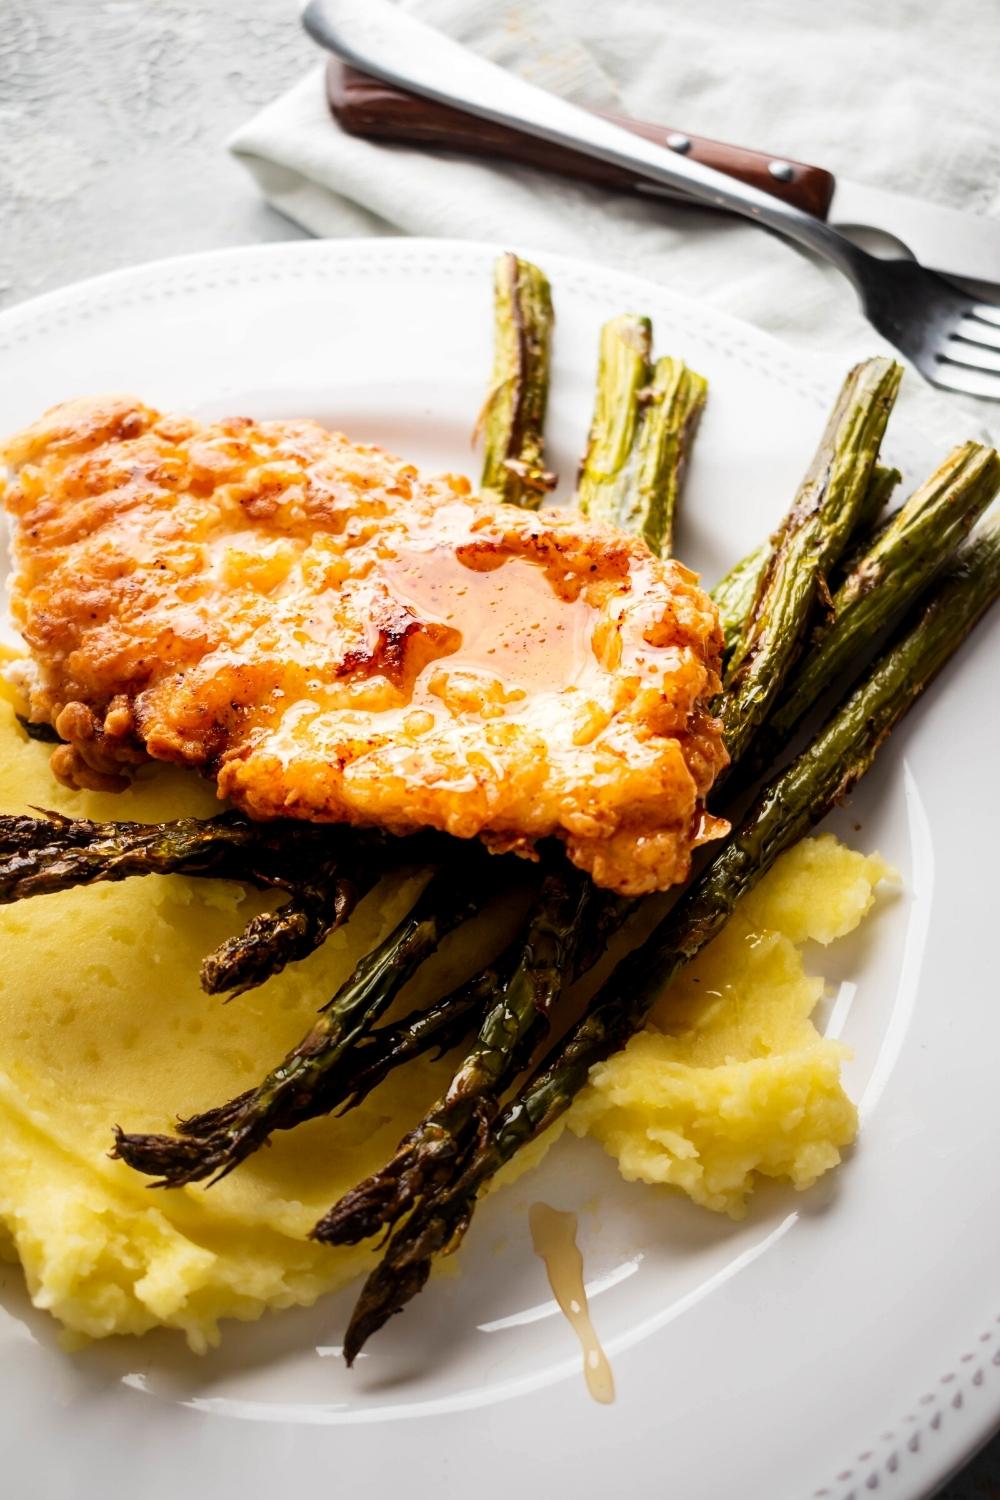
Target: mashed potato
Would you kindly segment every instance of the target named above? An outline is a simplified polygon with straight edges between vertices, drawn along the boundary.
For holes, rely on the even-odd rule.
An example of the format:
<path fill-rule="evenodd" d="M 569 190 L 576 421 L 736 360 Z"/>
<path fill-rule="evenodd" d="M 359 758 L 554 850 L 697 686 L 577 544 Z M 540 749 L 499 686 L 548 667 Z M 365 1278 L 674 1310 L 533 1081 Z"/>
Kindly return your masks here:
<path fill-rule="evenodd" d="M 828 835 L 805 840 L 784 855 L 756 890 L 742 902 L 723 931 L 663 995 L 645 1028 L 624 1050 L 593 1070 L 590 1083 L 569 1113 L 568 1124 L 578 1135 L 591 1134 L 614 1156 L 625 1179 L 680 1186 L 696 1203 L 740 1217 L 756 1173 L 789 1179 L 798 1188 L 807 1188 L 836 1163 L 857 1132 L 856 1110 L 839 1082 L 844 1045 L 820 1036 L 809 1017 L 824 990 L 823 979 L 806 974 L 801 947 L 809 939 L 826 945 L 853 930 L 873 905 L 875 884 L 893 873 L 877 854 L 866 858 Z"/>
<path fill-rule="evenodd" d="M 308 1242 L 307 1230 L 339 1194 L 383 1161 L 450 1072 L 448 1063 L 416 1062 L 390 1078 L 362 1107 L 339 1120 L 317 1120 L 284 1134 L 216 1187 L 150 1192 L 144 1180 L 107 1156 L 112 1124 L 162 1131 L 177 1117 L 222 1101 L 257 1080 L 300 1036 L 360 953 L 398 917 L 415 888 L 412 881 L 381 888 L 319 953 L 227 1006 L 202 994 L 197 977 L 201 957 L 265 905 L 266 897 L 230 883 L 151 877 L 44 897 L 0 909 L 4 962 L 0 980 L 0 1242 L 21 1261 L 32 1299 L 77 1335 L 137 1334 L 161 1324 L 182 1330 L 195 1350 L 216 1342 L 221 1318 L 256 1318 L 264 1309 L 306 1304 L 372 1266 L 369 1246 L 334 1251 Z M 785 860 L 659 1010 L 652 1028 L 599 1070 L 569 1119 L 577 1133 L 590 1132 L 616 1155 L 626 1176 L 676 1184 L 708 1206 L 738 1211 L 757 1171 L 805 1184 L 835 1163 L 856 1122 L 837 1078 L 841 1048 L 818 1037 L 808 1018 L 823 982 L 805 977 L 797 945 L 812 936 L 827 941 L 860 921 L 884 868 L 825 839 L 809 842 Z M 0 808 L 24 812 L 32 804 L 99 818 L 152 819 L 217 811 L 213 792 L 188 772 L 149 770 L 122 796 L 67 793 L 50 778 L 47 747 L 25 739 L 7 703 L 0 702 Z M 408 1005 L 464 973 L 484 941 L 482 933 L 446 945 L 434 968 L 406 990 Z"/>

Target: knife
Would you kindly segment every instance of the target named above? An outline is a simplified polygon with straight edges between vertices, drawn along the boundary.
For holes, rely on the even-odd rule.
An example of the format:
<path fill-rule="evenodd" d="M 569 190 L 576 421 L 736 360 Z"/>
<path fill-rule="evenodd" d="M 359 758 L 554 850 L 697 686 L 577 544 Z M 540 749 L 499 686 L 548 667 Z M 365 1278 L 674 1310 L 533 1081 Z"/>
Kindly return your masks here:
<path fill-rule="evenodd" d="M 1000 222 L 849 180 L 812 165 L 729 144 L 622 115 L 596 111 L 619 126 L 780 198 L 857 239 L 857 231 L 874 230 L 901 243 L 922 265 L 950 276 L 981 282 L 1000 283 Z M 327 93 L 331 110 L 341 128 L 350 134 L 402 144 L 415 144 L 509 160 L 570 175 L 589 182 L 649 195 L 684 198 L 644 181 L 624 169 L 384 84 L 332 57 L 327 69 Z"/>

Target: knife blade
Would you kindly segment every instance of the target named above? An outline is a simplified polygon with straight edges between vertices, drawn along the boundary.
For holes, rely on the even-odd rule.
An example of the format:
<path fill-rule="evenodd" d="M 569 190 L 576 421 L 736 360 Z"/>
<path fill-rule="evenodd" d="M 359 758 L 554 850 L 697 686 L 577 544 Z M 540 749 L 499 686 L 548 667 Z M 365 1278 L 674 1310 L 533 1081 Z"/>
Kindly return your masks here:
<path fill-rule="evenodd" d="M 834 194 L 826 218 L 831 225 L 854 239 L 856 229 L 870 227 L 901 242 L 922 265 L 946 275 L 981 283 L 1000 284 L 1000 221 L 966 211 L 955 210 L 911 196 L 837 177 Z"/>
<path fill-rule="evenodd" d="M 691 134 L 669 126 L 598 111 L 634 133 L 744 181 L 798 207 L 872 248 L 867 230 L 891 237 L 931 270 L 979 282 L 1000 283 L 1000 222 L 840 177 L 809 164 Z M 367 138 L 506 159 L 632 192 L 682 198 L 650 184 L 616 166 L 597 161 L 567 148 L 537 139 L 377 81 L 333 58 L 327 66 L 327 94 L 332 113 L 344 131 Z"/>

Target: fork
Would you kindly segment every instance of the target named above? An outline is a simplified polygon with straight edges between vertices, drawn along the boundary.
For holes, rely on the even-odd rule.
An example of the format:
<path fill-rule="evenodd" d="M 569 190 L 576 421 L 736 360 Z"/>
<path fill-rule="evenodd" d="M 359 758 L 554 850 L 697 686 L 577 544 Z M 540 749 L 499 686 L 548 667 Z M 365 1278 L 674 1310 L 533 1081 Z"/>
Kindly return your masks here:
<path fill-rule="evenodd" d="M 387 83 L 635 172 L 650 182 L 743 216 L 795 242 L 832 263 L 854 285 L 866 318 L 935 387 L 1000 401 L 1000 307 L 981 302 L 910 259 L 883 260 L 861 249 L 822 221 L 766 193 L 630 133 L 498 67 L 386 0 L 309 0 L 302 22 L 314 40 L 350 64 Z"/>

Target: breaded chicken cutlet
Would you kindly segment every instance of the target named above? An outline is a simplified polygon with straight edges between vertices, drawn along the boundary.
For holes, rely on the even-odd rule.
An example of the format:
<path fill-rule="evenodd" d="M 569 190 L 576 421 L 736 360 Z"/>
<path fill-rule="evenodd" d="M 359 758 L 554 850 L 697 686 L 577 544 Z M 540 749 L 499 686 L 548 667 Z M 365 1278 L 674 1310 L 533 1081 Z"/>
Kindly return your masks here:
<path fill-rule="evenodd" d="M 14 525 L 13 614 L 32 655 L 22 672 L 33 720 L 52 724 L 63 741 L 51 761 L 59 779 L 81 787 L 118 788 L 147 757 L 202 768 L 216 778 L 219 793 L 254 818 L 290 817 L 377 826 L 402 834 L 429 827 L 530 856 L 538 840 L 555 835 L 597 884 L 633 896 L 686 879 L 693 847 L 726 827 L 704 813 L 704 800 L 727 755 L 709 705 L 719 686 L 721 635 L 714 607 L 683 565 L 654 558 L 641 540 L 556 510 L 533 513 L 478 500 L 461 477 L 422 478 L 411 465 L 305 421 L 228 420 L 212 424 L 161 414 L 129 398 L 96 398 L 64 404 L 6 443 L 2 454 L 15 473 L 4 498 Z"/>

